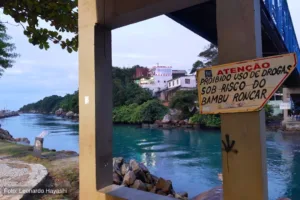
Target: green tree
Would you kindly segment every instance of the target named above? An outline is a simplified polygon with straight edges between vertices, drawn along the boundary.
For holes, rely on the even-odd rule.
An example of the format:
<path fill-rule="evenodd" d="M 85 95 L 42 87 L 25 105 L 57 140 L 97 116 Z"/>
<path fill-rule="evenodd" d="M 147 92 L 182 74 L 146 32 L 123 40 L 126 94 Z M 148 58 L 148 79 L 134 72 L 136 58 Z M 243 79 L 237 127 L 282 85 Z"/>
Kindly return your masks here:
<path fill-rule="evenodd" d="M 202 68 L 213 66 L 218 64 L 218 49 L 215 45 L 211 44 L 207 46 L 206 46 L 202 52 L 198 55 L 203 61 L 197 60 L 193 65 L 193 67 L 190 73 L 193 73 L 197 71 L 197 69 Z"/>
<path fill-rule="evenodd" d="M 155 99 L 156 100 L 150 100 L 142 104 L 140 109 L 140 113 L 142 121 L 143 122 L 152 123 L 156 120 L 161 120 L 168 111 L 167 107 L 166 107 L 159 102 L 159 101 Z"/>
<path fill-rule="evenodd" d="M 203 68 L 204 67 L 204 63 L 202 61 L 198 60 L 193 64 L 193 67 L 190 73 L 191 74 L 192 74 L 198 70 L 196 69 Z"/>
<path fill-rule="evenodd" d="M 168 108 L 161 104 L 158 100 L 154 99 L 143 103 L 143 104 L 139 105 L 135 103 L 134 104 L 119 106 L 121 107 L 114 108 L 113 113 L 113 121 L 116 123 L 140 123 L 144 122 L 148 123 L 152 123 L 156 120 L 158 120 L 162 119 L 164 115 L 168 112 Z"/>
<path fill-rule="evenodd" d="M 0 0 L 0 6 L 3 10 L 4 14 L 11 16 L 15 21 L 17 23 L 21 24 L 24 28 L 24 33 L 28 38 L 30 43 L 34 45 L 38 45 L 42 49 L 47 49 L 50 47 L 49 43 L 50 41 L 55 44 L 60 44 L 62 48 L 67 50 L 68 52 L 77 51 L 78 47 L 78 7 L 77 9 L 78 1 L 76 0 L 41 0 Z M 74 35 L 71 39 L 63 38 L 62 34 L 60 34 L 64 32 L 74 33 Z M 50 26 L 50 28 L 40 28 L 39 25 L 41 21 L 47 22 Z M 27 26 L 22 25 L 27 23 Z"/>
<path fill-rule="evenodd" d="M 71 108 L 74 113 L 79 113 L 79 92 L 78 90 L 74 92 L 71 100 Z"/>
<path fill-rule="evenodd" d="M 41 102 L 39 106 L 39 110 L 42 112 L 49 113 L 54 111 L 53 108 L 62 101 L 63 98 L 59 96 L 55 95 L 53 95 L 49 97 L 45 97 Z"/>
<path fill-rule="evenodd" d="M 172 98 L 170 102 L 170 106 L 171 108 L 175 108 L 182 111 L 181 118 L 184 119 L 188 118 L 194 114 L 194 113 L 189 110 L 195 106 L 195 101 L 197 101 L 197 90 L 193 90 L 191 91 L 177 91 L 175 95 Z"/>
<path fill-rule="evenodd" d="M 10 68 L 13 66 L 14 60 L 17 56 L 18 58 L 18 54 L 14 53 L 16 48 L 14 44 L 10 42 L 11 38 L 6 32 L 6 27 L 3 25 L 5 24 L 0 23 L 0 77 L 4 71 L 4 69 Z"/>
<path fill-rule="evenodd" d="M 268 104 L 267 103 L 264 107 L 265 111 L 265 116 L 267 121 L 271 120 L 273 116 L 274 110 L 273 106 Z"/>
<path fill-rule="evenodd" d="M 112 68 L 113 86 L 113 105 L 114 107 L 118 107 L 124 105 L 129 105 L 135 103 L 139 105 L 153 98 L 152 94 L 149 90 L 141 88 L 140 86 L 134 83 L 133 82 L 133 75 L 134 77 L 136 67 L 140 67 L 137 65 L 130 68 L 124 68 L 114 67 Z"/>

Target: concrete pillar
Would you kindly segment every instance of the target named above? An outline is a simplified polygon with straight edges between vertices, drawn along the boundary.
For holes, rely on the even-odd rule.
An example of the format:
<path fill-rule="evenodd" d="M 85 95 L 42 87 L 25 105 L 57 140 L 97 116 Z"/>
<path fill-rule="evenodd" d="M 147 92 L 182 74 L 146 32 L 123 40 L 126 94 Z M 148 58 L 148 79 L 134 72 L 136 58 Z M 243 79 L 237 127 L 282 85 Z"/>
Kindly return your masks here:
<path fill-rule="evenodd" d="M 96 0 L 80 0 L 79 3 L 79 106 L 80 111 L 79 128 L 79 145 L 80 151 L 79 155 L 80 179 L 80 199 L 107 199 L 104 193 L 96 192 L 100 189 L 113 184 L 112 177 L 112 75 L 111 70 L 112 66 L 111 43 L 111 30 L 105 26 L 104 8 L 106 9 L 103 4 L 104 1 Z M 105 6 L 108 6 L 108 2 Z"/>
<path fill-rule="evenodd" d="M 33 155 L 40 158 L 43 150 L 43 138 L 37 137 L 36 136 L 35 140 L 33 152 Z"/>
<path fill-rule="evenodd" d="M 290 90 L 287 88 L 283 88 L 283 102 L 288 102 L 290 99 L 290 95 L 288 91 Z M 288 111 L 289 110 L 285 109 L 283 111 L 284 114 L 283 125 L 287 122 L 289 118 L 288 115 Z"/>
<path fill-rule="evenodd" d="M 227 154 L 224 150 L 222 154 L 223 170 L 223 178 L 224 200 L 268 200 L 266 158 L 265 114 L 263 110 L 259 112 L 228 114 L 222 114 L 221 117 L 222 122 L 221 129 L 222 140 L 226 141 L 225 137 L 226 133 L 230 136 L 230 140 L 235 140 L 235 149 L 239 152 L 236 154 L 232 152 Z M 260 0 L 217 0 L 217 28 L 218 32 L 219 64 L 240 61 L 262 57 L 262 47 L 260 9 Z"/>

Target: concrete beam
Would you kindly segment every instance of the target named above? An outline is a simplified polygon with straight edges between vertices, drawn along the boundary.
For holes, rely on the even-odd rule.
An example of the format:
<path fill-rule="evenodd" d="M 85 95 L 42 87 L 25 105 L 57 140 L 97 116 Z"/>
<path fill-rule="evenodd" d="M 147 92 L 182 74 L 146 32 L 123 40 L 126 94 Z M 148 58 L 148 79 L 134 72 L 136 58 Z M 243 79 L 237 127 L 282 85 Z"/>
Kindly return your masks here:
<path fill-rule="evenodd" d="M 234 148 L 239 152 L 237 153 L 222 151 L 223 173 L 223 178 L 224 200 L 268 200 L 267 183 L 266 152 L 265 119 L 264 110 L 258 112 L 227 114 L 222 114 L 221 134 L 222 140 L 226 141 L 226 134 L 230 135 L 230 139 L 236 141 Z M 217 0 L 217 26 L 218 32 L 219 64 L 245 60 L 262 57 L 261 19 L 260 14 L 260 0 Z"/>
<path fill-rule="evenodd" d="M 115 0 L 114 6 L 113 17 L 109 19 L 107 25 L 113 29 L 135 23 L 161 15 L 168 14 L 168 13 L 183 9 L 202 3 L 206 2 L 211 0 L 190 0 L 186 1 L 180 0 L 142 0 L 144 1 L 138 0 L 126 0 L 128 1 L 120 0 Z"/>

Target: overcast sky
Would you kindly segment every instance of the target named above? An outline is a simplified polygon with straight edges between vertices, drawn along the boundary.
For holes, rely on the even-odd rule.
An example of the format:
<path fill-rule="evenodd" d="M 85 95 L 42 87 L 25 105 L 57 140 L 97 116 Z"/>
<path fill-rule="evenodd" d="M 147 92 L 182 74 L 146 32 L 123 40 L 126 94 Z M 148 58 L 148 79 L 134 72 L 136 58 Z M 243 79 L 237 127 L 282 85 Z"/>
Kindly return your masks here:
<path fill-rule="evenodd" d="M 62 50 L 59 45 L 52 45 L 50 49 L 46 51 L 30 44 L 26 36 L 24 36 L 22 27 L 7 25 L 8 29 L 8 33 L 12 38 L 12 42 L 16 44 L 17 51 L 21 56 L 17 59 L 13 68 L 6 70 L 4 74 L 0 79 L 0 109 L 5 108 L 16 110 L 25 104 L 32 103 L 52 94 L 63 95 L 67 93 L 73 93 L 78 87 L 78 53 L 69 54 L 66 50 Z M 157 64 L 171 66 L 176 69 L 181 69 L 190 70 L 193 63 L 197 60 L 197 56 L 202 49 L 208 44 L 208 42 L 165 16 L 160 16 L 145 21 L 114 30 L 112 34 L 113 43 L 113 47 L 112 51 L 113 55 L 113 66 L 129 67 L 137 64 L 150 67 Z M 300 36 L 300 0 L 288 0 L 290 10 L 294 23 L 295 30 L 298 37 Z M 1 21 L 7 21 L 14 23 L 11 18 L 1 14 Z"/>

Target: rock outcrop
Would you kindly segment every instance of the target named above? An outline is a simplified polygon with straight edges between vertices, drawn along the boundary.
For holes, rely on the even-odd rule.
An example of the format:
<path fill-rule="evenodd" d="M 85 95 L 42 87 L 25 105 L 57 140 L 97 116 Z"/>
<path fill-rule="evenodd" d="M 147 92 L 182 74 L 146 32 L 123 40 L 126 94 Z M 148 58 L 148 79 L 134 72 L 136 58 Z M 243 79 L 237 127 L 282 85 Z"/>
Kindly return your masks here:
<path fill-rule="evenodd" d="M 14 141 L 14 139 L 12 135 L 9 135 L 11 134 L 7 131 L 1 128 L 0 129 L 0 140 L 3 140 Z"/>
<path fill-rule="evenodd" d="M 1 128 L 0 129 L 0 140 L 4 140 L 14 142 L 18 142 L 28 144 L 30 144 L 30 142 L 28 138 L 15 138 L 17 139 L 13 138 L 13 137 L 8 131 Z"/>
<path fill-rule="evenodd" d="M 59 109 L 55 111 L 55 115 L 59 116 L 63 113 L 63 109 L 61 108 L 59 108 Z"/>
<path fill-rule="evenodd" d="M 25 143 L 26 144 L 30 144 L 30 142 L 28 138 L 17 138 L 16 137 L 15 142 Z"/>
<path fill-rule="evenodd" d="M 66 117 L 68 118 L 72 118 L 74 116 L 74 112 L 72 111 L 70 111 L 66 113 Z"/>
<path fill-rule="evenodd" d="M 154 193 L 166 196 L 173 197 L 184 200 L 188 199 L 188 195 L 186 192 L 182 193 L 176 193 L 173 188 L 171 180 L 166 180 L 160 177 L 159 178 L 151 174 L 147 167 L 142 163 L 140 163 L 133 159 L 126 163 L 122 157 L 118 157 L 113 159 L 113 183 L 115 184 L 140 190 Z"/>

